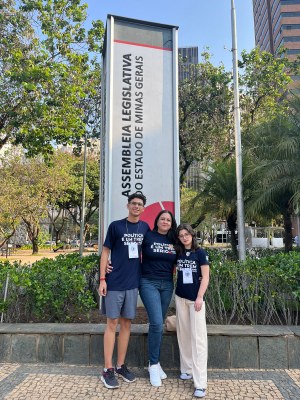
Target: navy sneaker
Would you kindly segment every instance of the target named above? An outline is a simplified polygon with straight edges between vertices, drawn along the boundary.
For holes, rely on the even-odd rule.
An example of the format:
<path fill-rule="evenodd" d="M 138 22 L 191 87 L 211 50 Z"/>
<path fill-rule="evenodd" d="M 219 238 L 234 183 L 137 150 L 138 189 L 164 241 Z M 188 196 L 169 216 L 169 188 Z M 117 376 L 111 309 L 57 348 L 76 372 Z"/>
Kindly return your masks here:
<path fill-rule="evenodd" d="M 135 375 L 127 368 L 126 364 L 124 364 L 119 368 L 116 367 L 116 374 L 120 377 L 126 382 L 130 383 L 135 381 L 136 379 Z"/>
<path fill-rule="evenodd" d="M 114 369 L 115 368 L 109 368 L 105 371 L 103 371 L 103 373 L 101 377 L 101 380 L 106 388 L 110 389 L 114 389 L 119 387 L 119 384 L 115 376 Z"/>

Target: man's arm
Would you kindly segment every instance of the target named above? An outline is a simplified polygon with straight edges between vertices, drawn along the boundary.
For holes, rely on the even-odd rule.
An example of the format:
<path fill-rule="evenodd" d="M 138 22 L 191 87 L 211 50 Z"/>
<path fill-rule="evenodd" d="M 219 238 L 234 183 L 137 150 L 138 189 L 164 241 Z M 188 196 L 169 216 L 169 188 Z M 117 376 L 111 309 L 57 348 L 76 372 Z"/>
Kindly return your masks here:
<path fill-rule="evenodd" d="M 110 253 L 110 249 L 106 247 L 103 246 L 100 262 L 100 278 L 99 293 L 101 296 L 105 296 L 107 292 L 107 285 L 105 280 L 106 270 L 106 266 L 107 266 Z"/>

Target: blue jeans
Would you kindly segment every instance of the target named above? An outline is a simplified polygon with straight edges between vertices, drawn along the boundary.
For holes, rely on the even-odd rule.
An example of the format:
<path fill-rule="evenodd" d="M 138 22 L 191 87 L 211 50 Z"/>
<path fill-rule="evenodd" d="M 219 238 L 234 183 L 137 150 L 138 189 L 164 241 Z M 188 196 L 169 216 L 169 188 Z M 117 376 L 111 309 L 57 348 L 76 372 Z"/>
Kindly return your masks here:
<path fill-rule="evenodd" d="M 159 280 L 144 278 L 142 278 L 139 289 L 139 293 L 147 312 L 149 321 L 148 344 L 148 349 L 150 365 L 157 364 L 160 358 L 160 351 L 165 317 L 173 294 L 173 280 Z"/>

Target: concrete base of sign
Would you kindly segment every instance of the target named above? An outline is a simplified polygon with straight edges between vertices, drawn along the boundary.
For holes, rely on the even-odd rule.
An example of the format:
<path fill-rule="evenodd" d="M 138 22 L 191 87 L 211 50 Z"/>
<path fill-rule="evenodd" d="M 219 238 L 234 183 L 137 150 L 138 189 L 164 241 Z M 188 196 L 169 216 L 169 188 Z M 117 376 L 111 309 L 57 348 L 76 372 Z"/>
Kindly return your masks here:
<path fill-rule="evenodd" d="M 103 365 L 103 342 L 104 324 L 0 324 L 0 362 L 31 363 L 59 363 L 81 365 Z M 215 368 L 294 369 L 300 368 L 300 326 L 251 326 L 229 325 L 208 325 L 209 356 L 208 361 L 209 368 Z M 132 325 L 132 332 L 127 357 L 127 363 L 133 367 L 142 367 L 147 365 L 147 337 L 148 325 Z M 161 356 L 161 363 L 166 368 L 179 368 L 179 354 L 176 333 L 164 332 Z"/>

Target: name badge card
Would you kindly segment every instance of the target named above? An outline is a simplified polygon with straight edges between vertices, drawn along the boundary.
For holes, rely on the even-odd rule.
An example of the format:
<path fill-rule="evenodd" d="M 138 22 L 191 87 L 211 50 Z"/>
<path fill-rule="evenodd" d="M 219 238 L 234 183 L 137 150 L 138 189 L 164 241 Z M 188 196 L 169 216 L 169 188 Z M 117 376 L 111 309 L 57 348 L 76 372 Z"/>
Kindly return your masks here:
<path fill-rule="evenodd" d="M 183 284 L 191 284 L 193 283 L 193 279 L 192 270 L 191 268 L 184 268 L 183 271 Z"/>
<path fill-rule="evenodd" d="M 138 244 L 136 243 L 130 243 L 128 246 L 128 254 L 130 259 L 134 258 L 138 258 L 139 257 L 138 250 Z"/>

